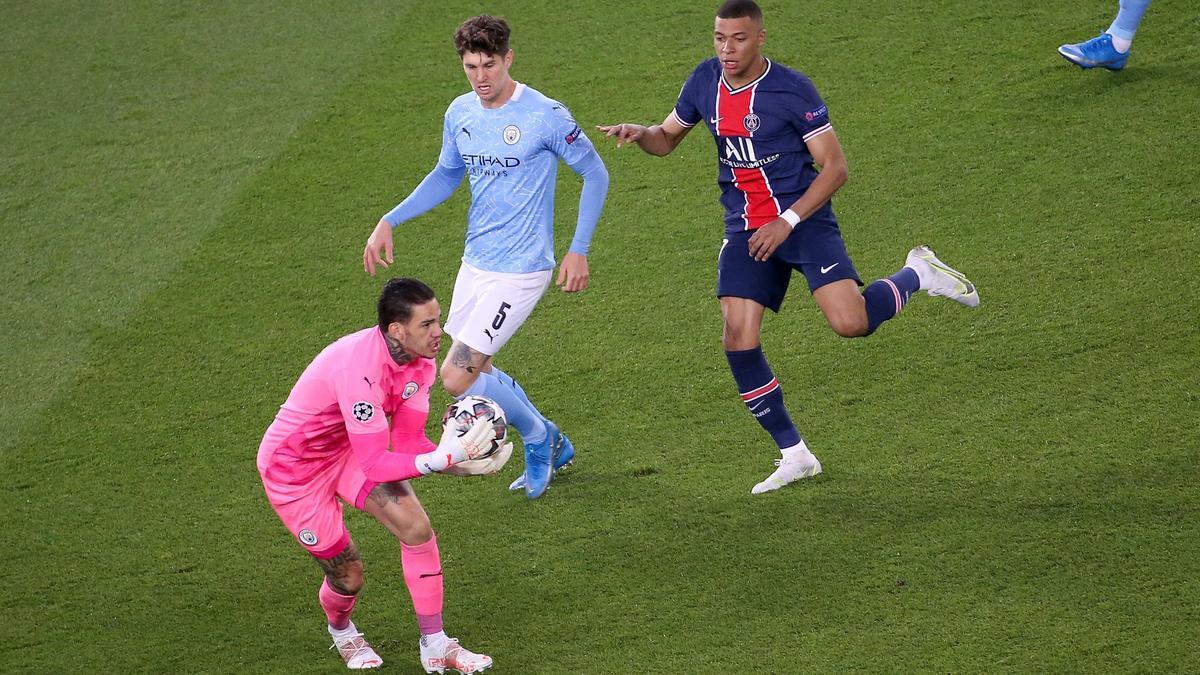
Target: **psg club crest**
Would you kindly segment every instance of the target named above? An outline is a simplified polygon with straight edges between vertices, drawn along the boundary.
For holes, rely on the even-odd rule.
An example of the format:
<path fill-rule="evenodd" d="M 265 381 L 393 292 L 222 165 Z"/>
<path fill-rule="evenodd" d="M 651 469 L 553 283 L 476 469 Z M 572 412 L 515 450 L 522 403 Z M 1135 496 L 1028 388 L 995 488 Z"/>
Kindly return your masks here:
<path fill-rule="evenodd" d="M 503 129 L 502 135 L 504 142 L 509 145 L 514 145 L 521 139 L 521 130 L 515 125 L 509 125 Z"/>
<path fill-rule="evenodd" d="M 420 386 L 415 382 L 411 381 L 407 383 L 402 393 L 402 399 L 407 400 L 417 392 Z"/>
<path fill-rule="evenodd" d="M 356 402 L 352 409 L 352 413 L 355 419 L 363 423 L 369 422 L 373 418 L 374 412 L 374 407 L 371 403 L 364 401 Z"/>
<path fill-rule="evenodd" d="M 754 133 L 760 126 L 760 118 L 754 113 L 750 113 L 744 117 L 743 122 L 744 128 L 749 132 Z"/>

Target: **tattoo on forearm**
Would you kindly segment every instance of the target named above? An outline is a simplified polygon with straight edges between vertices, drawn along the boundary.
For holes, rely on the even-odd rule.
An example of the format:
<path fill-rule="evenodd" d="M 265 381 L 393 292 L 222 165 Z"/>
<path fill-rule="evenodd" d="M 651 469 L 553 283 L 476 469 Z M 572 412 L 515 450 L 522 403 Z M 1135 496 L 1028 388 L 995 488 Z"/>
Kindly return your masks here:
<path fill-rule="evenodd" d="M 399 342 L 385 333 L 384 335 L 390 355 L 397 364 L 402 366 L 407 364 L 413 360 L 413 356 L 406 351 Z"/>

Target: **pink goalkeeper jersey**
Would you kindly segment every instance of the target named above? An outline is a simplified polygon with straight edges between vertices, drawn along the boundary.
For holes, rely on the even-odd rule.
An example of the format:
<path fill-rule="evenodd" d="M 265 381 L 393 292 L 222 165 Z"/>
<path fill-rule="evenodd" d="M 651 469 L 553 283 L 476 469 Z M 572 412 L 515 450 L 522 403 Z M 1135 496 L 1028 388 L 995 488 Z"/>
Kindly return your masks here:
<path fill-rule="evenodd" d="M 435 362 L 421 357 L 401 367 L 392 359 L 379 327 L 370 327 L 343 337 L 325 348 L 304 371 L 263 437 L 257 458 L 258 471 L 277 493 L 305 494 L 305 488 L 352 453 L 369 481 L 384 482 L 413 478 L 423 473 L 415 466 L 414 457 L 437 447 L 423 433 L 430 406 L 430 391 L 435 379 Z"/>

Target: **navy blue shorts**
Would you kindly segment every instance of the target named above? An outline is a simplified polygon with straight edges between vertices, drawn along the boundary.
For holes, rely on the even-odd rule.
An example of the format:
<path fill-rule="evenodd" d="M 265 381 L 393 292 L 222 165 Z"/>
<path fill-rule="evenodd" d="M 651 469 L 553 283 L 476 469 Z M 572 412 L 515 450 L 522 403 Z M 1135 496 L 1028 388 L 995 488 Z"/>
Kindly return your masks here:
<path fill-rule="evenodd" d="M 799 270 L 806 278 L 811 292 L 829 283 L 849 278 L 862 286 L 835 222 L 810 220 L 800 224 L 766 262 L 755 261 L 749 254 L 748 241 L 755 231 L 747 231 L 727 234 L 719 255 L 716 295 L 751 299 L 778 313 L 789 285 L 792 271 Z"/>

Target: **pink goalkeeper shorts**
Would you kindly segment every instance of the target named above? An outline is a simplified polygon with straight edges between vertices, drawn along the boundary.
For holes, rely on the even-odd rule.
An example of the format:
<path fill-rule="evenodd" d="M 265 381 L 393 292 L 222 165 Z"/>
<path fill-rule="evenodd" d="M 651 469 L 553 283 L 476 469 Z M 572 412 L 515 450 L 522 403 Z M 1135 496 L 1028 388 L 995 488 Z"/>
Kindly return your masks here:
<path fill-rule="evenodd" d="M 303 483 L 286 482 L 289 471 L 283 464 L 267 463 L 259 468 L 268 500 L 283 523 L 305 550 L 318 559 L 330 559 L 343 552 L 351 539 L 344 523 L 341 502 L 346 502 L 361 510 L 367 496 L 377 483 L 367 480 L 348 445 L 341 459 L 312 476 L 306 476 Z"/>

